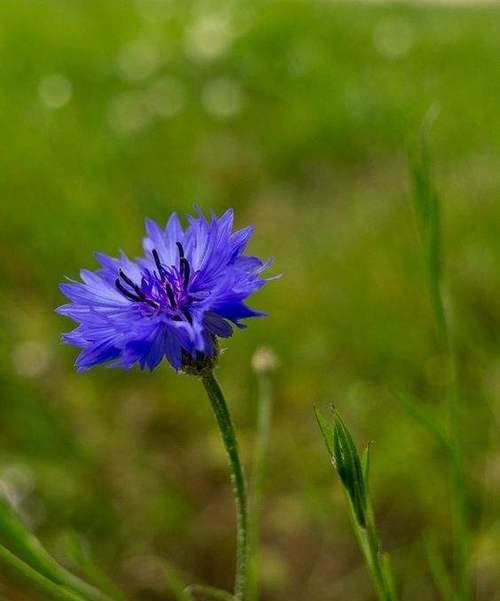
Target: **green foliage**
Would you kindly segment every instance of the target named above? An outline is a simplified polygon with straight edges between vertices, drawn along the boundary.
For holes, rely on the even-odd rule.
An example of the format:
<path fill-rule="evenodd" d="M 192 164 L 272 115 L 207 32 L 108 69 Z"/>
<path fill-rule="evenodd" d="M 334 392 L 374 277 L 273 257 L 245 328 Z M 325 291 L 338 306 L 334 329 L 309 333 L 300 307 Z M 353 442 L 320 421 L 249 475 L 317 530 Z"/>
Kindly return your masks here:
<path fill-rule="evenodd" d="M 447 435 L 443 430 L 442 426 L 438 419 L 434 416 L 430 408 L 423 407 L 421 402 L 412 398 L 409 392 L 401 387 L 399 387 L 393 391 L 395 395 L 407 412 L 437 441 L 442 449 L 447 453 L 451 453 L 452 447 Z"/>

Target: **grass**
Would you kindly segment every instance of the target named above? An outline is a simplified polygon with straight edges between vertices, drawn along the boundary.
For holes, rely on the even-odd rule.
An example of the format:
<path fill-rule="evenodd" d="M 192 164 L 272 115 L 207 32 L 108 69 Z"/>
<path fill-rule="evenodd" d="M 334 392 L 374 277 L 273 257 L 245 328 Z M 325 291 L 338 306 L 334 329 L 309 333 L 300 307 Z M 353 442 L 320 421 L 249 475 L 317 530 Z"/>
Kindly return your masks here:
<path fill-rule="evenodd" d="M 340 589 L 352 601 L 372 599 L 347 519 L 334 486 L 314 420 L 312 405 L 334 401 L 362 447 L 374 439 L 371 487 L 381 537 L 406 581 L 397 589 L 401 599 L 432 598 L 434 587 L 421 541 L 423 533 L 432 537 L 447 566 L 452 560 L 445 463 L 440 443 L 435 443 L 391 393 L 401 384 L 435 420 L 444 420 L 443 398 L 447 380 L 441 369 L 424 262 L 417 240 L 406 158 L 407 143 L 430 113 L 436 114 L 431 137 L 436 185 L 442 199 L 443 251 L 457 356 L 463 369 L 465 465 L 471 486 L 473 571 L 478 581 L 477 598 L 492 600 L 500 587 L 495 561 L 499 554 L 498 387 L 500 208 L 498 201 L 500 148 L 498 8 L 448 8 L 315 2 L 244 3 L 78 2 L 5 0 L 0 7 L 0 122 L 4 141 L 0 162 L 0 481 L 52 553 L 64 557 L 60 543 L 68 529 L 84 536 L 98 564 L 136 598 L 166 599 L 164 577 L 155 568 L 164 556 L 180 567 L 190 581 L 231 589 L 234 523 L 224 455 L 198 384 L 163 369 L 153 375 L 100 370 L 81 376 L 73 373 L 74 350 L 58 345 L 59 332 L 71 326 L 52 312 L 62 300 L 56 286 L 64 276 L 77 277 L 79 267 L 94 267 L 93 251 L 138 253 L 144 215 L 163 220 L 172 210 L 189 211 L 194 202 L 219 210 L 234 205 L 239 224 L 254 223 L 258 229 L 251 250 L 275 258 L 275 272 L 285 276 L 261 292 L 254 304 L 272 314 L 229 342 L 218 371 L 240 436 L 244 461 L 250 465 L 255 428 L 257 387 L 249 362 L 256 347 L 270 344 L 279 358 L 262 522 L 265 554 L 260 566 L 264 599 L 324 600 Z M 60 108 L 49 108 L 69 91 L 72 95 Z M 157 104 L 169 106 L 172 116 L 158 114 Z"/>

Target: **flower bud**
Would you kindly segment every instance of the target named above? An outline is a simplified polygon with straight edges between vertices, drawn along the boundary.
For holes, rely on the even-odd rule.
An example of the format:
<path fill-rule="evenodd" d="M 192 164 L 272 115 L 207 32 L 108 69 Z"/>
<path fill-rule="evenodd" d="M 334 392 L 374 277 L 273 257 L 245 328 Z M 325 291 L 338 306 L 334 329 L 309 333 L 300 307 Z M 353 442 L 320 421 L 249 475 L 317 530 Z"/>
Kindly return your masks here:
<path fill-rule="evenodd" d="M 277 366 L 278 362 L 277 358 L 275 354 L 271 348 L 264 346 L 257 349 L 252 358 L 252 367 L 256 373 L 260 373 L 263 374 L 271 372 L 275 370 Z"/>
<path fill-rule="evenodd" d="M 367 494 L 366 485 L 359 455 L 353 439 L 339 414 L 334 411 L 334 427 L 316 410 L 317 420 L 333 464 L 350 499 L 356 520 L 362 528 L 366 528 Z"/>

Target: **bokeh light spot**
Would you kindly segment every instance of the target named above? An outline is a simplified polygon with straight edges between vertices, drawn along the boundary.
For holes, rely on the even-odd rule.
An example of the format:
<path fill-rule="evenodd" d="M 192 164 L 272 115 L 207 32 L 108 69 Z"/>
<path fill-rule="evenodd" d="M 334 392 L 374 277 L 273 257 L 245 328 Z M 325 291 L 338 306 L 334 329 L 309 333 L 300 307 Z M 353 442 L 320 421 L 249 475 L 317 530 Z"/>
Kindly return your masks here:
<path fill-rule="evenodd" d="M 184 108 L 186 95 L 182 83 L 173 77 L 162 77 L 152 83 L 148 90 L 145 93 L 145 101 L 149 109 L 152 113 L 161 117 L 172 117 L 179 113 Z"/>
<path fill-rule="evenodd" d="M 243 93 L 238 83 L 226 78 L 216 78 L 207 83 L 202 92 L 202 102 L 208 113 L 218 118 L 225 119 L 233 117 L 241 111 L 244 102 Z"/>
<path fill-rule="evenodd" d="M 186 51 L 189 57 L 194 60 L 207 61 L 214 59 L 222 55 L 227 49 L 233 37 L 233 32 L 230 20 L 227 16 L 214 14 L 209 14 L 201 17 L 193 23 L 188 31 L 186 41 Z"/>
<path fill-rule="evenodd" d="M 41 80 L 38 90 L 40 98 L 45 105 L 46 106 L 51 109 L 56 109 L 61 107 L 68 103 L 71 98 L 73 90 L 71 82 L 64 76 L 57 74 L 52 74 Z"/>
<path fill-rule="evenodd" d="M 415 37 L 414 30 L 410 23 L 404 19 L 392 17 L 386 17 L 380 21 L 375 27 L 373 33 L 373 42 L 376 49 L 381 55 L 387 58 L 398 58 L 408 53 L 414 45 Z"/>
<path fill-rule="evenodd" d="M 130 133 L 141 129 L 148 124 L 151 118 L 151 114 L 148 108 L 142 93 L 136 92 L 123 92 L 112 99 L 109 104 L 108 111 L 108 122 L 111 128 L 119 133 Z"/>
<path fill-rule="evenodd" d="M 158 48 L 153 44 L 147 40 L 135 40 L 121 49 L 118 56 L 118 67 L 120 72 L 124 79 L 132 81 L 145 79 L 152 75 L 160 62 L 160 54 Z"/>
<path fill-rule="evenodd" d="M 49 346 L 37 340 L 32 340 L 21 343 L 14 347 L 12 354 L 12 363 L 18 374 L 27 378 L 33 378 L 38 377 L 46 373 L 50 366 L 51 358 L 51 354 Z"/>

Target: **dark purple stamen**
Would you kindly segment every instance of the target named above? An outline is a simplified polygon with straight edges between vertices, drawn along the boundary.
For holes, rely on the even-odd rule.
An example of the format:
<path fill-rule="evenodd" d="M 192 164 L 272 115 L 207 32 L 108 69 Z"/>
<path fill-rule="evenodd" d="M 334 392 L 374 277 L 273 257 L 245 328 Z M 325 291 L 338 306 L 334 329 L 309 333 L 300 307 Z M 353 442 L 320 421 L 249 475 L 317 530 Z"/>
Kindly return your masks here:
<path fill-rule="evenodd" d="M 133 288 L 138 297 L 142 300 L 146 298 L 143 292 L 140 287 L 127 276 L 126 275 L 121 269 L 119 272 L 120 277 L 130 286 Z"/>
<path fill-rule="evenodd" d="M 183 257 L 180 260 L 180 267 L 181 275 L 183 276 L 183 280 L 184 288 L 187 288 L 189 282 L 190 274 L 190 266 L 188 260 Z"/>
<path fill-rule="evenodd" d="M 129 299 L 135 302 L 140 302 L 142 299 L 129 291 L 125 288 L 124 287 L 118 278 L 115 281 L 115 285 L 118 290 L 125 296 Z"/>
<path fill-rule="evenodd" d="M 179 259 L 180 273 L 183 279 L 184 288 L 186 288 L 189 282 L 190 274 L 190 266 L 188 261 L 185 257 L 184 249 L 182 244 L 177 240 L 176 244 L 179 254 Z"/>
<path fill-rule="evenodd" d="M 152 252 L 155 263 L 162 282 L 164 281 L 164 271 L 162 266 L 160 260 L 158 253 L 156 249 L 153 249 Z"/>
<path fill-rule="evenodd" d="M 115 285 L 118 290 L 126 297 L 134 302 L 143 302 L 148 304 L 154 308 L 157 308 L 157 304 L 153 301 L 149 299 L 147 299 L 144 293 L 137 284 L 135 284 L 121 269 L 119 272 L 120 277 L 130 286 L 132 287 L 135 292 L 135 294 L 125 288 L 118 277 L 115 281 Z"/>
<path fill-rule="evenodd" d="M 135 284 L 120 268 L 119 273 L 120 277 L 128 284 L 133 287 L 135 286 Z"/>
<path fill-rule="evenodd" d="M 172 288 L 169 283 L 165 283 L 165 287 L 169 300 L 172 309 L 176 309 L 177 305 L 174 294 Z"/>
<path fill-rule="evenodd" d="M 187 310 L 183 310 L 182 312 L 185 317 L 191 326 L 193 323 L 192 317 L 191 315 Z"/>

